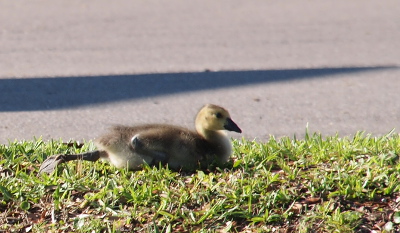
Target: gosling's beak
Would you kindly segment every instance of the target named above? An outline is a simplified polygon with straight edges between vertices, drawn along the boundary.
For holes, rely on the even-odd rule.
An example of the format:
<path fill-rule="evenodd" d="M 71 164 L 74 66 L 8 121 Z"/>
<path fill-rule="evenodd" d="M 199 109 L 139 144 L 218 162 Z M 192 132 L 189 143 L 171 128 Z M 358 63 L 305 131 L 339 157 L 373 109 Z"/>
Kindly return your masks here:
<path fill-rule="evenodd" d="M 236 132 L 241 133 L 242 131 L 237 125 L 231 118 L 227 118 L 226 122 L 224 126 L 225 129 L 227 130 Z"/>

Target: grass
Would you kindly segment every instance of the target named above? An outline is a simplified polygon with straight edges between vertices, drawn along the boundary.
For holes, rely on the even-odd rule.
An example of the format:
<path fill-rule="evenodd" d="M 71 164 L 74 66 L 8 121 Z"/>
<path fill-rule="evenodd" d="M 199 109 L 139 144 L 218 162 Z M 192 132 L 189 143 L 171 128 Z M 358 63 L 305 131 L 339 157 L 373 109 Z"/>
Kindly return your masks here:
<path fill-rule="evenodd" d="M 0 145 L 0 232 L 372 232 L 398 232 L 400 228 L 400 166 L 398 162 L 400 150 L 400 136 L 391 131 L 387 136 L 375 137 L 358 132 L 353 138 L 335 136 L 324 138 L 317 134 L 307 134 L 303 140 L 287 138 L 276 139 L 272 137 L 266 142 L 234 140 L 234 152 L 231 163 L 225 167 L 191 173 L 178 173 L 163 167 L 145 167 L 142 171 L 132 172 L 112 167 L 105 163 L 73 162 L 60 166 L 55 174 L 37 176 L 39 164 L 49 155 L 61 153 L 76 153 L 95 149 L 91 141 L 83 144 L 39 140 L 20 142 L 11 142 L 7 145 Z"/>

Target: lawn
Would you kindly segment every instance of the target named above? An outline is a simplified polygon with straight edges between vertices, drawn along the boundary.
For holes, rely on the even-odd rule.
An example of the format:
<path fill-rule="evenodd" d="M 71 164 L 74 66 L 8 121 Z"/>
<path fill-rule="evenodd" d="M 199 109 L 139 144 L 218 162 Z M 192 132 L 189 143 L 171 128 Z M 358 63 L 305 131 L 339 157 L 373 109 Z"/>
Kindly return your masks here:
<path fill-rule="evenodd" d="M 303 140 L 286 137 L 278 139 L 272 137 L 266 142 L 233 139 L 234 151 L 231 162 L 224 168 L 212 167 L 208 170 L 191 173 L 179 173 L 164 167 L 145 167 L 142 171 L 133 172 L 115 168 L 103 162 L 92 163 L 84 161 L 72 162 L 61 165 L 54 174 L 38 176 L 37 172 L 41 162 L 49 155 L 61 153 L 76 153 L 95 149 L 91 141 L 83 143 L 38 140 L 19 142 L 11 142 L 7 145 L 0 145 L 0 232 L 372 232 L 400 232 L 400 166 L 399 162 L 400 138 L 398 134 L 392 132 L 380 138 L 358 133 L 351 137 L 332 136 L 324 138 L 317 134 L 307 133 Z"/>

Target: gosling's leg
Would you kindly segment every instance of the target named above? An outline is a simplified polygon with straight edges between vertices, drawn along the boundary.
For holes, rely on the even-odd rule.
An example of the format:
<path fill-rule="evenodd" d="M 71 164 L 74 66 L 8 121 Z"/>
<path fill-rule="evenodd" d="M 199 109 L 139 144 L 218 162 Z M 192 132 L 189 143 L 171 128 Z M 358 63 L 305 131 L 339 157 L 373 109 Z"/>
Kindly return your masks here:
<path fill-rule="evenodd" d="M 78 154 L 65 154 L 53 155 L 49 157 L 44 161 L 40 167 L 39 172 L 39 174 L 44 173 L 42 172 L 49 173 L 50 173 L 54 171 L 58 165 L 69 161 L 76 160 L 83 160 L 90 161 L 94 162 L 107 155 L 108 154 L 104 151 L 95 150 L 97 151 L 95 151 Z"/>

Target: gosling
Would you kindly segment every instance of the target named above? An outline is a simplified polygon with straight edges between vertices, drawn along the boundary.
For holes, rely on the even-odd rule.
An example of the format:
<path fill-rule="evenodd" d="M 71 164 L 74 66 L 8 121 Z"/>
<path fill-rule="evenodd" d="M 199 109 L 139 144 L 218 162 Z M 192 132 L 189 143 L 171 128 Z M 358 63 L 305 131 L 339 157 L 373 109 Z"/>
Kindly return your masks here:
<path fill-rule="evenodd" d="M 166 165 L 173 170 L 184 171 L 192 171 L 198 169 L 203 169 L 212 164 L 222 165 L 228 161 L 232 153 L 232 148 L 231 141 L 223 130 L 226 130 L 241 133 L 241 129 L 237 125 L 231 118 L 229 112 L 225 109 L 219 106 L 211 104 L 207 104 L 201 108 L 196 117 L 195 122 L 196 132 L 182 127 L 172 125 L 160 124 L 150 124 L 131 127 L 118 125 L 113 127 L 108 133 L 95 140 L 95 144 L 99 150 L 80 154 L 66 154 L 52 155 L 45 160 L 39 169 L 39 173 L 50 173 L 54 171 L 59 164 L 74 160 L 96 161 L 100 159 L 105 160 L 109 162 L 118 168 L 123 168 L 127 167 L 130 170 L 140 170 L 146 164 L 152 166 L 161 164 Z"/>

